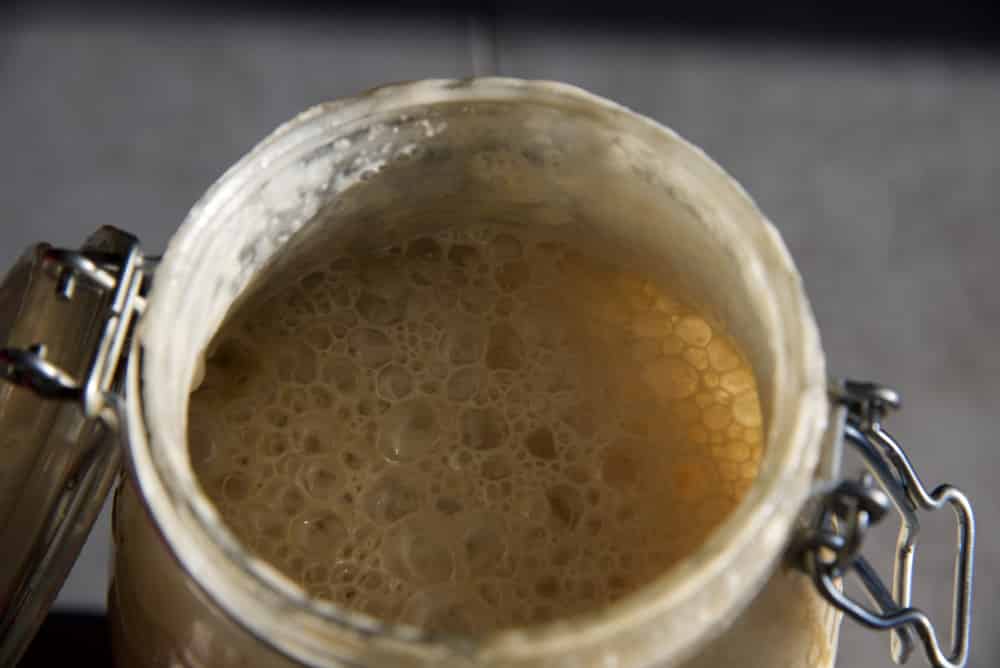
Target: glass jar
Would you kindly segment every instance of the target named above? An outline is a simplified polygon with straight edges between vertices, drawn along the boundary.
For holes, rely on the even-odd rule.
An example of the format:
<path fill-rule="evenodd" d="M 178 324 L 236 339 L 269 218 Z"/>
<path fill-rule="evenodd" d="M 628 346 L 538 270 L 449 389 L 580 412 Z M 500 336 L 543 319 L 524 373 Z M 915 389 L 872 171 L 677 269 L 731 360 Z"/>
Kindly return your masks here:
<path fill-rule="evenodd" d="M 143 405 L 128 410 L 132 479 L 118 495 L 115 523 L 117 554 L 112 602 L 119 646 L 129 665 L 259 665 L 282 655 L 316 665 L 593 665 L 677 663 L 730 623 L 773 574 L 778 606 L 761 599 L 762 616 L 780 628 L 783 642 L 763 644 L 775 652 L 804 666 L 830 665 L 836 624 L 801 574 L 774 569 L 814 475 L 828 410 L 823 362 L 816 329 L 791 261 L 775 233 L 738 187 L 704 155 L 664 129 L 613 104 L 565 86 L 489 79 L 472 83 L 427 82 L 380 89 L 361 98 L 319 107 L 286 124 L 232 169 L 207 194 L 169 244 L 136 337 L 143 365 L 133 365 L 126 397 Z M 601 226 L 609 218 L 629 218 L 634 224 L 606 228 L 656 272 L 666 265 L 689 281 L 697 297 L 714 306 L 747 348 L 760 384 L 769 435 L 758 481 L 741 506 L 699 551 L 641 592 L 591 617 L 475 642 L 428 638 L 410 630 L 389 628 L 305 598 L 291 583 L 241 550 L 197 485 L 188 461 L 185 435 L 188 397 L 201 355 L 231 307 L 264 269 L 295 253 L 350 212 L 373 211 L 368 237 L 375 239 L 401 220 L 425 220 L 438 206 L 468 211 L 470 218 L 511 218 L 521 223 Z M 507 167 L 497 156 L 531 155 L 525 166 Z M 775 608 L 808 622 L 790 624 Z M 744 655 L 721 648 L 715 654 Z"/>
<path fill-rule="evenodd" d="M 278 129 L 223 175 L 194 208 L 171 241 L 139 310 L 124 370 L 124 394 L 97 413 L 121 433 L 126 462 L 114 509 L 115 565 L 109 601 L 116 657 L 121 666 L 425 666 L 734 666 L 757 665 L 819 668 L 833 665 L 840 614 L 818 595 L 811 579 L 782 560 L 815 480 L 835 475 L 828 422 L 831 410 L 819 334 L 797 272 L 778 234 L 739 186 L 703 153 L 653 121 L 568 85 L 505 79 L 426 81 L 376 89 L 362 96 L 314 107 Z M 232 307 L 274 268 L 296 261 L 349 214 L 369 217 L 365 243 L 374 243 L 406 221 L 428 220 L 441 210 L 535 225 L 581 226 L 630 251 L 648 275 L 680 277 L 689 292 L 721 319 L 745 349 L 758 380 L 767 444 L 756 481 L 741 503 L 696 551 L 644 588 L 593 614 L 474 639 L 433 635 L 406 626 L 394 626 L 309 598 L 295 584 L 242 548 L 196 482 L 187 449 L 187 406 L 206 348 Z"/>

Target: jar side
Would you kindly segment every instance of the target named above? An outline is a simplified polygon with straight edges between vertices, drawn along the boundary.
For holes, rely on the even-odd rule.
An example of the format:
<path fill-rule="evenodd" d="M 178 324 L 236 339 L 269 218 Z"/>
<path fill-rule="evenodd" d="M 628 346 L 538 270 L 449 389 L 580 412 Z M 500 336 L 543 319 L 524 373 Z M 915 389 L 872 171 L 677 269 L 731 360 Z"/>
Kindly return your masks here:
<path fill-rule="evenodd" d="M 108 595 L 108 615 L 115 663 L 122 668 L 226 668 L 251 665 L 290 668 L 297 665 L 266 644 L 260 642 L 211 601 L 179 564 L 157 531 L 132 481 L 125 475 L 115 494 L 113 530 L 115 545 L 112 579 Z"/>
<path fill-rule="evenodd" d="M 122 668 L 225 668 L 249 665 L 297 666 L 271 647 L 260 642 L 212 603 L 180 566 L 157 533 L 132 483 L 126 478 L 121 481 L 114 500 L 114 529 L 115 555 L 111 586 L 108 596 L 108 617 L 115 663 Z M 834 665 L 841 615 L 817 595 L 810 581 L 798 571 L 778 569 L 748 609 L 741 614 L 733 626 L 709 644 L 681 668 L 743 668 L 750 652 L 761 665 L 795 668 L 830 668 Z M 142 587 L 142 582 L 157 582 L 157 588 Z"/>
<path fill-rule="evenodd" d="M 691 660 L 683 664 L 681 668 L 744 668 L 752 655 L 754 665 L 790 668 L 834 668 L 840 624 L 842 615 L 817 594 L 811 579 L 796 570 L 783 567 L 773 573 L 766 586 L 729 629 L 712 641 Z"/>

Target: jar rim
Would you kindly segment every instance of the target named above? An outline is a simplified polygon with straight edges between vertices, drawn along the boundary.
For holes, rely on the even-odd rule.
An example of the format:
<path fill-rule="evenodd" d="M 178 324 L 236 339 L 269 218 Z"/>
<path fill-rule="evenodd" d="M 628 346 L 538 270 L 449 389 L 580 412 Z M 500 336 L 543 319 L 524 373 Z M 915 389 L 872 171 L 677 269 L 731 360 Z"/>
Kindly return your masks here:
<path fill-rule="evenodd" d="M 380 87 L 358 96 L 313 107 L 278 128 L 224 174 L 197 203 L 171 241 L 158 272 L 147 310 L 135 338 L 128 375 L 128 444 L 130 467 L 153 519 L 178 561 L 215 603 L 261 639 L 308 665 L 328 665 L 343 658 L 324 651 L 324 643 L 371 643 L 376 639 L 388 653 L 443 652 L 450 656 L 525 665 L 541 657 L 563 657 L 585 637 L 592 643 L 628 636 L 668 611 L 679 619 L 698 611 L 705 629 L 677 643 L 676 656 L 693 652 L 733 610 L 743 607 L 762 586 L 779 556 L 791 525 L 807 493 L 826 420 L 825 365 L 817 327 L 792 259 L 776 230 L 739 185 L 699 149 L 665 127 L 608 100 L 567 84 L 502 78 L 428 80 Z M 220 520 L 214 507 L 201 491 L 187 458 L 187 442 L 169 422 L 186 425 L 186 417 L 163 390 L 162 378 L 170 372 L 184 376 L 167 353 L 172 307 L 183 298 L 184 277 L 193 268 L 190 254 L 222 211 L 236 200 L 250 179 L 316 137 L 384 112 L 456 102 L 478 103 L 498 101 L 523 102 L 581 110 L 610 119 L 623 118 L 641 125 L 687 158 L 706 164 L 721 187 L 743 207 L 747 225 L 756 227 L 748 279 L 760 281 L 776 298 L 771 324 L 785 337 L 777 344 L 782 361 L 776 370 L 775 394 L 793 400 L 775 408 L 760 472 L 743 501 L 697 550 L 634 594 L 600 611 L 523 630 L 506 631 L 471 642 L 432 635 L 405 625 L 387 625 L 329 603 L 314 601 L 267 563 L 247 554 Z M 751 553 L 759 563 L 735 580 L 729 569 Z M 721 603 L 705 608 L 706 591 L 714 591 Z M 257 604 L 259 610 L 248 615 L 246 603 Z"/>

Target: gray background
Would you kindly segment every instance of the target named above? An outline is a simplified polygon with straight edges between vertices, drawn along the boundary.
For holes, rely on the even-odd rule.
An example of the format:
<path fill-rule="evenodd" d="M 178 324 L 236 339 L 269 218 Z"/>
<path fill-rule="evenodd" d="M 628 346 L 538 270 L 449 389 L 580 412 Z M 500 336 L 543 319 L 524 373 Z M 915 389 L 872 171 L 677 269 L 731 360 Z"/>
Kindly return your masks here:
<path fill-rule="evenodd" d="M 1000 406 L 1000 351 L 995 339 L 1000 317 L 1000 59 L 954 50 L 830 46 L 816 49 L 785 42 L 680 37 L 667 31 L 625 32 L 522 23 L 512 18 L 392 19 L 373 17 L 184 19 L 180 16 L 75 14 L 22 11 L 0 25 L 0 268 L 36 239 L 73 246 L 99 225 L 112 223 L 138 234 L 149 251 L 160 251 L 190 206 L 224 169 L 281 121 L 313 104 L 390 81 L 490 73 L 573 82 L 663 122 L 701 146 L 742 182 L 782 232 L 803 274 L 820 323 L 833 372 L 884 380 L 902 389 L 907 407 L 891 424 L 930 484 L 950 480 L 970 492 L 980 521 L 972 667 L 1000 666 L 993 603 L 1000 597 L 997 471 L 995 422 Z M 929 608 L 946 633 L 953 529 L 951 515 L 927 520 L 924 552 L 918 562 L 916 600 Z M 59 608 L 103 608 L 109 556 L 107 512 L 58 601 Z M 885 639 L 845 623 L 839 666 L 889 666 Z M 885 527 L 870 550 L 887 558 L 893 531 Z"/>

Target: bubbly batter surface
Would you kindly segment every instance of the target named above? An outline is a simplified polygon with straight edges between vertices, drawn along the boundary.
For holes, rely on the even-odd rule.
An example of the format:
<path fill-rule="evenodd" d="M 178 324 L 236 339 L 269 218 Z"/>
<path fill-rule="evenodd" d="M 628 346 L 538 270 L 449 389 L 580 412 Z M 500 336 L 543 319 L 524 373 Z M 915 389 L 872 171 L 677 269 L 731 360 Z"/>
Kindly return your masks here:
<path fill-rule="evenodd" d="M 416 237 L 374 254 L 337 256 L 305 269 L 266 300 L 251 299 L 228 320 L 209 354 L 204 381 L 191 397 L 189 428 L 192 461 L 201 483 L 240 540 L 315 596 L 385 619 L 454 632 L 473 633 L 552 620 L 598 608 L 646 584 L 696 548 L 739 502 L 756 474 L 764 440 L 755 382 L 745 358 L 727 334 L 663 285 L 577 250 L 571 242 L 533 237 L 528 228 L 483 224 L 449 228 L 435 235 Z"/>

